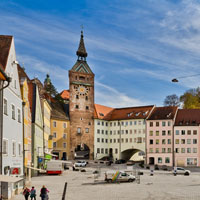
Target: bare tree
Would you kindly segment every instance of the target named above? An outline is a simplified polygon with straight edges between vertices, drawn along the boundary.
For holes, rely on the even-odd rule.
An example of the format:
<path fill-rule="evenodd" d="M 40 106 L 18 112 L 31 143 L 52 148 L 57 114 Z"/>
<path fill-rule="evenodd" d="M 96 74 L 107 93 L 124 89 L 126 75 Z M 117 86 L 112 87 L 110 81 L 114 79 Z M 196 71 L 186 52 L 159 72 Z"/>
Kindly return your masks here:
<path fill-rule="evenodd" d="M 165 100 L 164 101 L 164 106 L 180 106 L 180 101 L 179 97 L 175 94 L 170 95 L 166 96 Z"/>

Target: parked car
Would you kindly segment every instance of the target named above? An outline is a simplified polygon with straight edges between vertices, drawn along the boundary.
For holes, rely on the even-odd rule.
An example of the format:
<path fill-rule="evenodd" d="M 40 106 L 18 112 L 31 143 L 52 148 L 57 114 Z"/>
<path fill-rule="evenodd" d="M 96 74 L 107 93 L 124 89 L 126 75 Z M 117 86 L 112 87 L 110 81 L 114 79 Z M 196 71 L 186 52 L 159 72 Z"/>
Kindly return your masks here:
<path fill-rule="evenodd" d="M 180 174 L 184 175 L 188 175 L 188 177 L 191 173 L 191 171 L 189 170 L 187 170 L 183 168 L 179 167 L 175 167 L 173 171 L 173 174 L 176 175 Z"/>
<path fill-rule="evenodd" d="M 78 161 L 75 163 L 75 167 L 86 167 L 87 163 L 86 161 Z"/>
<path fill-rule="evenodd" d="M 107 171 L 105 174 L 105 181 L 110 183 L 118 181 L 116 182 L 133 182 L 135 180 L 135 176 L 134 176 L 131 174 L 129 174 L 123 171 Z"/>
<path fill-rule="evenodd" d="M 126 160 L 122 159 L 118 159 L 120 160 L 116 160 L 115 163 L 116 164 L 121 164 L 126 163 Z"/>
<path fill-rule="evenodd" d="M 134 165 L 136 163 L 132 160 L 128 160 L 126 164 L 130 166 Z"/>

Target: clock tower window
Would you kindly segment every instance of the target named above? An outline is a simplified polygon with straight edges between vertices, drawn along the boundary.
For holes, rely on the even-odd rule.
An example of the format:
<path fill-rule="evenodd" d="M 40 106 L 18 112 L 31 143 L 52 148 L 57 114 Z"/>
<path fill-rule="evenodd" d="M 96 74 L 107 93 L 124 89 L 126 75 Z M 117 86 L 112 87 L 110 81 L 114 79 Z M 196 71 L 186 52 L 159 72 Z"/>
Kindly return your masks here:
<path fill-rule="evenodd" d="M 79 99 L 79 95 L 76 95 L 76 99 Z"/>
<path fill-rule="evenodd" d="M 86 102 L 88 100 L 88 96 L 86 96 L 85 98 Z"/>
<path fill-rule="evenodd" d="M 86 106 L 86 110 L 89 110 L 89 106 Z"/>
<path fill-rule="evenodd" d="M 76 105 L 75 108 L 78 109 L 79 109 L 79 105 Z"/>

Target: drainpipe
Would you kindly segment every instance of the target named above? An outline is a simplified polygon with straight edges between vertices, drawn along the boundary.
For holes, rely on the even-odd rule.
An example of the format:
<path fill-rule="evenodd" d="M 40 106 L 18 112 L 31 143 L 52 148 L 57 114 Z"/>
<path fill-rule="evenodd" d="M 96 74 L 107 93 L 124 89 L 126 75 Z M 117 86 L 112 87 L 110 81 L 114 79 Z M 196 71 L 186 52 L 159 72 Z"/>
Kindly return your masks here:
<path fill-rule="evenodd" d="M 25 138 L 25 131 L 24 124 L 25 126 L 24 120 L 25 122 L 24 115 L 24 108 L 26 104 L 27 103 L 23 101 L 22 104 L 22 114 L 23 122 L 22 120 L 23 126 L 22 124 L 23 138 L 23 167 L 24 181 L 24 186 L 25 184 L 25 178 L 26 180 L 25 171 L 25 150 L 26 152 L 25 147 L 25 142 L 24 144 Z"/>

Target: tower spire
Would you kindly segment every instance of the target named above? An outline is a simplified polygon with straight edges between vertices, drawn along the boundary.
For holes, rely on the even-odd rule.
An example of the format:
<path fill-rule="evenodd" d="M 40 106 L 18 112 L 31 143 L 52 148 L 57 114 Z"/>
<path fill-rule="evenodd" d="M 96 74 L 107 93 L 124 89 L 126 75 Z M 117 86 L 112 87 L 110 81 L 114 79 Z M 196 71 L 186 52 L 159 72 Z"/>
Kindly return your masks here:
<path fill-rule="evenodd" d="M 78 56 L 78 60 L 85 60 L 86 62 L 87 53 L 85 48 L 84 41 L 83 36 L 84 38 L 83 33 L 83 32 L 81 29 L 81 36 L 79 46 L 77 51 L 76 54 Z"/>

